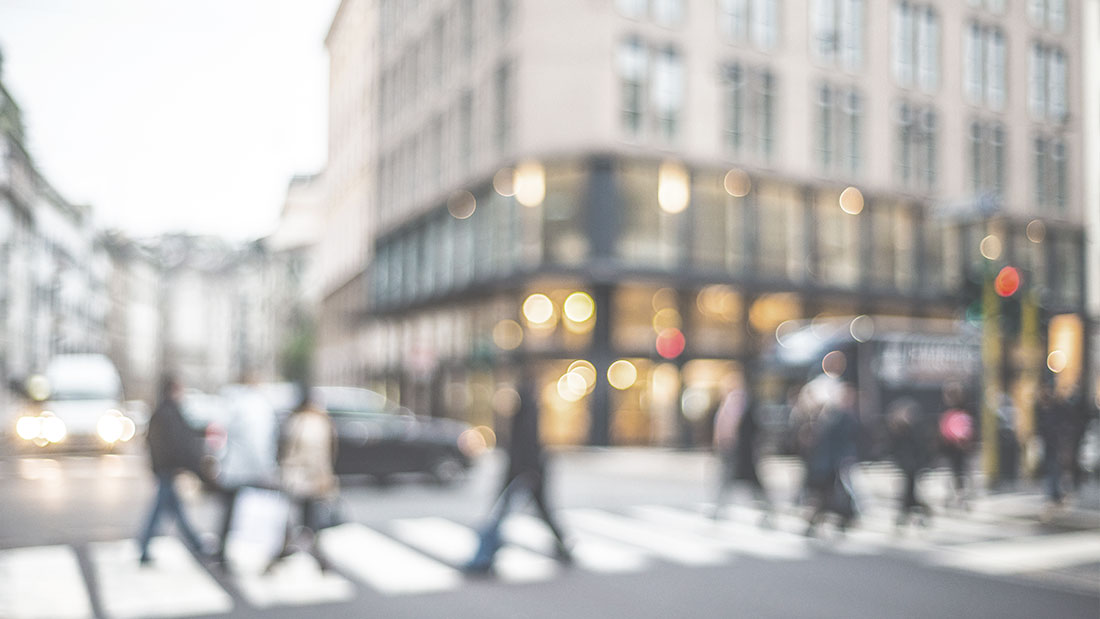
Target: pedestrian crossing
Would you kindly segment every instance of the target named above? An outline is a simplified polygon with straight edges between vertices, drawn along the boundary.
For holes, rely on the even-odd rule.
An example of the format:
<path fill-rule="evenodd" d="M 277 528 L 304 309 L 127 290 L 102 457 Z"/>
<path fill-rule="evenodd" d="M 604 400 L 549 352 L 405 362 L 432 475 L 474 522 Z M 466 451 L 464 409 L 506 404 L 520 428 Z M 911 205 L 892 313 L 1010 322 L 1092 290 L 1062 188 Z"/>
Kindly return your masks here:
<path fill-rule="evenodd" d="M 475 553 L 477 531 L 466 523 L 440 517 L 399 518 L 373 526 L 350 522 L 324 531 L 319 538 L 320 548 L 336 569 L 323 573 L 306 553 L 295 554 L 265 573 L 270 552 L 244 540 L 229 545 L 230 571 L 224 572 L 204 566 L 174 537 L 156 537 L 151 544 L 152 565 L 140 566 L 137 541 L 130 539 L 90 543 L 82 566 L 79 550 L 65 545 L 0 550 L 0 617 L 15 619 L 50 617 L 62 619 L 213 616 L 230 613 L 239 606 L 259 609 L 340 603 L 371 595 L 398 596 L 429 595 L 458 590 L 470 582 L 459 568 Z M 814 539 L 799 534 L 806 523 L 795 513 L 776 513 L 767 526 L 760 526 L 760 511 L 732 505 L 721 520 L 711 519 L 712 505 L 676 506 L 645 504 L 616 509 L 570 508 L 557 513 L 573 545 L 574 564 L 565 566 L 554 559 L 555 541 L 541 521 L 522 512 L 509 515 L 501 529 L 506 544 L 498 555 L 492 579 L 505 587 L 549 581 L 575 574 L 629 574 L 671 566 L 700 569 L 733 565 L 740 561 L 799 562 L 835 555 L 876 555 L 902 552 L 928 565 L 998 577 L 1100 563 L 1100 530 L 1041 535 L 1017 521 L 994 522 L 962 515 L 938 517 L 930 527 L 899 536 L 888 509 L 868 508 L 858 526 L 842 538 Z"/>

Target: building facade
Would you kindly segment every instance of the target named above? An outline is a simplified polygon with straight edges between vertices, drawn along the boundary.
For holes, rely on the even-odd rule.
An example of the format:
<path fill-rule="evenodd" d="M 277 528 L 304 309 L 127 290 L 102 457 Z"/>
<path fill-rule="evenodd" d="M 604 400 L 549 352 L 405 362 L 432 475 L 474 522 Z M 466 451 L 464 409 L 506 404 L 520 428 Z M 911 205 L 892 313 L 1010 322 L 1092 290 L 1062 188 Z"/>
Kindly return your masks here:
<path fill-rule="evenodd" d="M 890 0 L 617 0 L 613 1 L 449 0 L 416 3 L 360 0 L 342 3 L 332 29 L 370 52 L 353 57 L 333 52 L 331 154 L 357 152 L 355 216 L 363 242 L 341 300 L 323 302 L 322 317 L 355 334 L 335 346 L 323 340 L 319 355 L 345 358 L 344 373 L 324 378 L 371 384 L 416 409 L 495 427 L 507 410 L 517 360 L 535 365 L 542 380 L 547 439 L 562 443 L 679 444 L 702 438 L 726 379 L 758 356 L 784 321 L 831 316 L 886 315 L 957 319 L 998 268 L 1017 266 L 1044 319 L 1064 315 L 1058 335 L 1042 331 L 1042 346 L 1055 341 L 1066 358 L 1063 381 L 1079 385 L 1086 372 L 1083 163 L 1080 4 L 1055 0 Z M 1027 391 L 1018 379 L 1043 361 L 1017 336 L 1005 387 Z M 351 234 L 338 217 L 326 234 Z M 329 196 L 330 210 L 348 203 Z"/>

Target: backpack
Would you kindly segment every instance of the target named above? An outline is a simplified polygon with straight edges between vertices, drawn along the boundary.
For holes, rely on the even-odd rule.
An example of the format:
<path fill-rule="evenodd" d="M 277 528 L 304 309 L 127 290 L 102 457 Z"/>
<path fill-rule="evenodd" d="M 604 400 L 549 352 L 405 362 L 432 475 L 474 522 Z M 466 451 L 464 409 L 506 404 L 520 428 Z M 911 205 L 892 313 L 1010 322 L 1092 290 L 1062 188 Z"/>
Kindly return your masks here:
<path fill-rule="evenodd" d="M 973 421 L 968 413 L 960 409 L 949 409 L 942 414 L 939 423 L 939 429 L 941 437 L 946 444 L 957 447 L 965 447 L 973 440 L 974 429 Z"/>

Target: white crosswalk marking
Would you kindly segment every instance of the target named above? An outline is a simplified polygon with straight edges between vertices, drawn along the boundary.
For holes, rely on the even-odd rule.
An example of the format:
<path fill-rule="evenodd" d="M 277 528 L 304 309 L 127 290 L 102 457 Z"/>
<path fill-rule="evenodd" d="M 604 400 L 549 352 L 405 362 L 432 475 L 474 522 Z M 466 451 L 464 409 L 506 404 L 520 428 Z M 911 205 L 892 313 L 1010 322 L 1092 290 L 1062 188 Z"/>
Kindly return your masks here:
<path fill-rule="evenodd" d="M 92 611 L 87 590 L 73 549 L 66 546 L 46 546 L 29 548 L 12 549 L 0 551 L 0 617 L 11 619 L 82 619 L 92 617 Z"/>
<path fill-rule="evenodd" d="M 171 537 L 153 538 L 150 550 L 153 562 L 145 567 L 139 564 L 139 549 L 136 540 L 94 543 L 90 548 L 91 559 L 95 569 L 99 595 L 105 615 L 114 619 L 188 616 L 226 613 L 233 609 L 233 600 L 202 567 L 179 540 Z"/>
<path fill-rule="evenodd" d="M 442 518 L 423 518 L 398 520 L 393 523 L 395 535 L 406 543 L 455 565 L 461 565 L 473 558 L 479 538 L 473 529 Z M 499 579 L 510 582 L 534 582 L 547 580 L 555 576 L 560 569 L 556 561 L 526 549 L 506 545 L 498 553 L 494 562 L 494 571 Z"/>
<path fill-rule="evenodd" d="M 642 548 L 661 558 L 672 562 L 695 566 L 708 566 L 726 563 L 730 558 L 727 554 L 717 549 L 705 539 L 686 533 L 673 532 L 659 526 L 595 509 L 571 509 L 564 512 L 566 524 Z"/>
<path fill-rule="evenodd" d="M 578 566 L 592 572 L 611 573 L 638 572 L 649 566 L 650 562 L 645 553 L 637 549 L 581 531 L 570 531 L 567 536 L 574 543 L 572 553 Z M 543 522 L 530 515 L 520 513 L 511 515 L 505 520 L 503 529 L 505 539 L 510 542 L 529 546 L 543 554 L 552 555 L 555 551 L 555 540 Z"/>
<path fill-rule="evenodd" d="M 335 573 L 323 573 L 312 557 L 304 553 L 297 553 L 284 559 L 270 573 L 263 573 L 271 559 L 271 554 L 262 547 L 246 543 L 235 543 L 228 546 L 227 551 L 235 576 L 236 585 L 249 604 L 261 608 L 277 606 L 297 606 L 344 601 L 354 597 L 355 591 L 353 583 Z"/>
<path fill-rule="evenodd" d="M 989 574 L 998 575 L 1040 571 L 1100 562 L 1100 531 L 1079 532 L 982 542 L 951 547 L 939 551 L 933 561 L 941 565 Z"/>
<path fill-rule="evenodd" d="M 766 530 L 739 522 L 731 521 L 714 521 L 699 514 L 662 506 L 643 506 L 632 508 L 631 512 L 644 519 L 669 528 L 681 528 L 712 539 L 724 548 L 738 553 L 771 560 L 795 560 L 808 558 L 812 555 L 805 538 L 782 531 Z"/>
<path fill-rule="evenodd" d="M 359 524 L 348 523 L 325 531 L 320 535 L 320 549 L 336 567 L 380 592 L 388 594 L 406 594 L 436 592 L 455 589 L 462 583 L 462 576 L 457 570 L 432 559 L 371 529 Z"/>

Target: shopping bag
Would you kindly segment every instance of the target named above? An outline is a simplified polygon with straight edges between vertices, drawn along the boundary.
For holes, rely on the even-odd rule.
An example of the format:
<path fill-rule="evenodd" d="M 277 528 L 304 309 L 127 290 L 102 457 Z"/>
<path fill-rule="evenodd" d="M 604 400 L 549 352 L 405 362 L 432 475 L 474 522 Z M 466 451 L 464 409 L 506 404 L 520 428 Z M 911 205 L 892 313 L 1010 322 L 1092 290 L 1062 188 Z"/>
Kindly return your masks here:
<path fill-rule="evenodd" d="M 230 541 L 235 545 L 247 545 L 251 551 L 272 555 L 281 549 L 284 541 L 289 514 L 289 501 L 282 493 L 274 490 L 249 487 L 245 487 L 238 491 L 230 529 Z"/>

